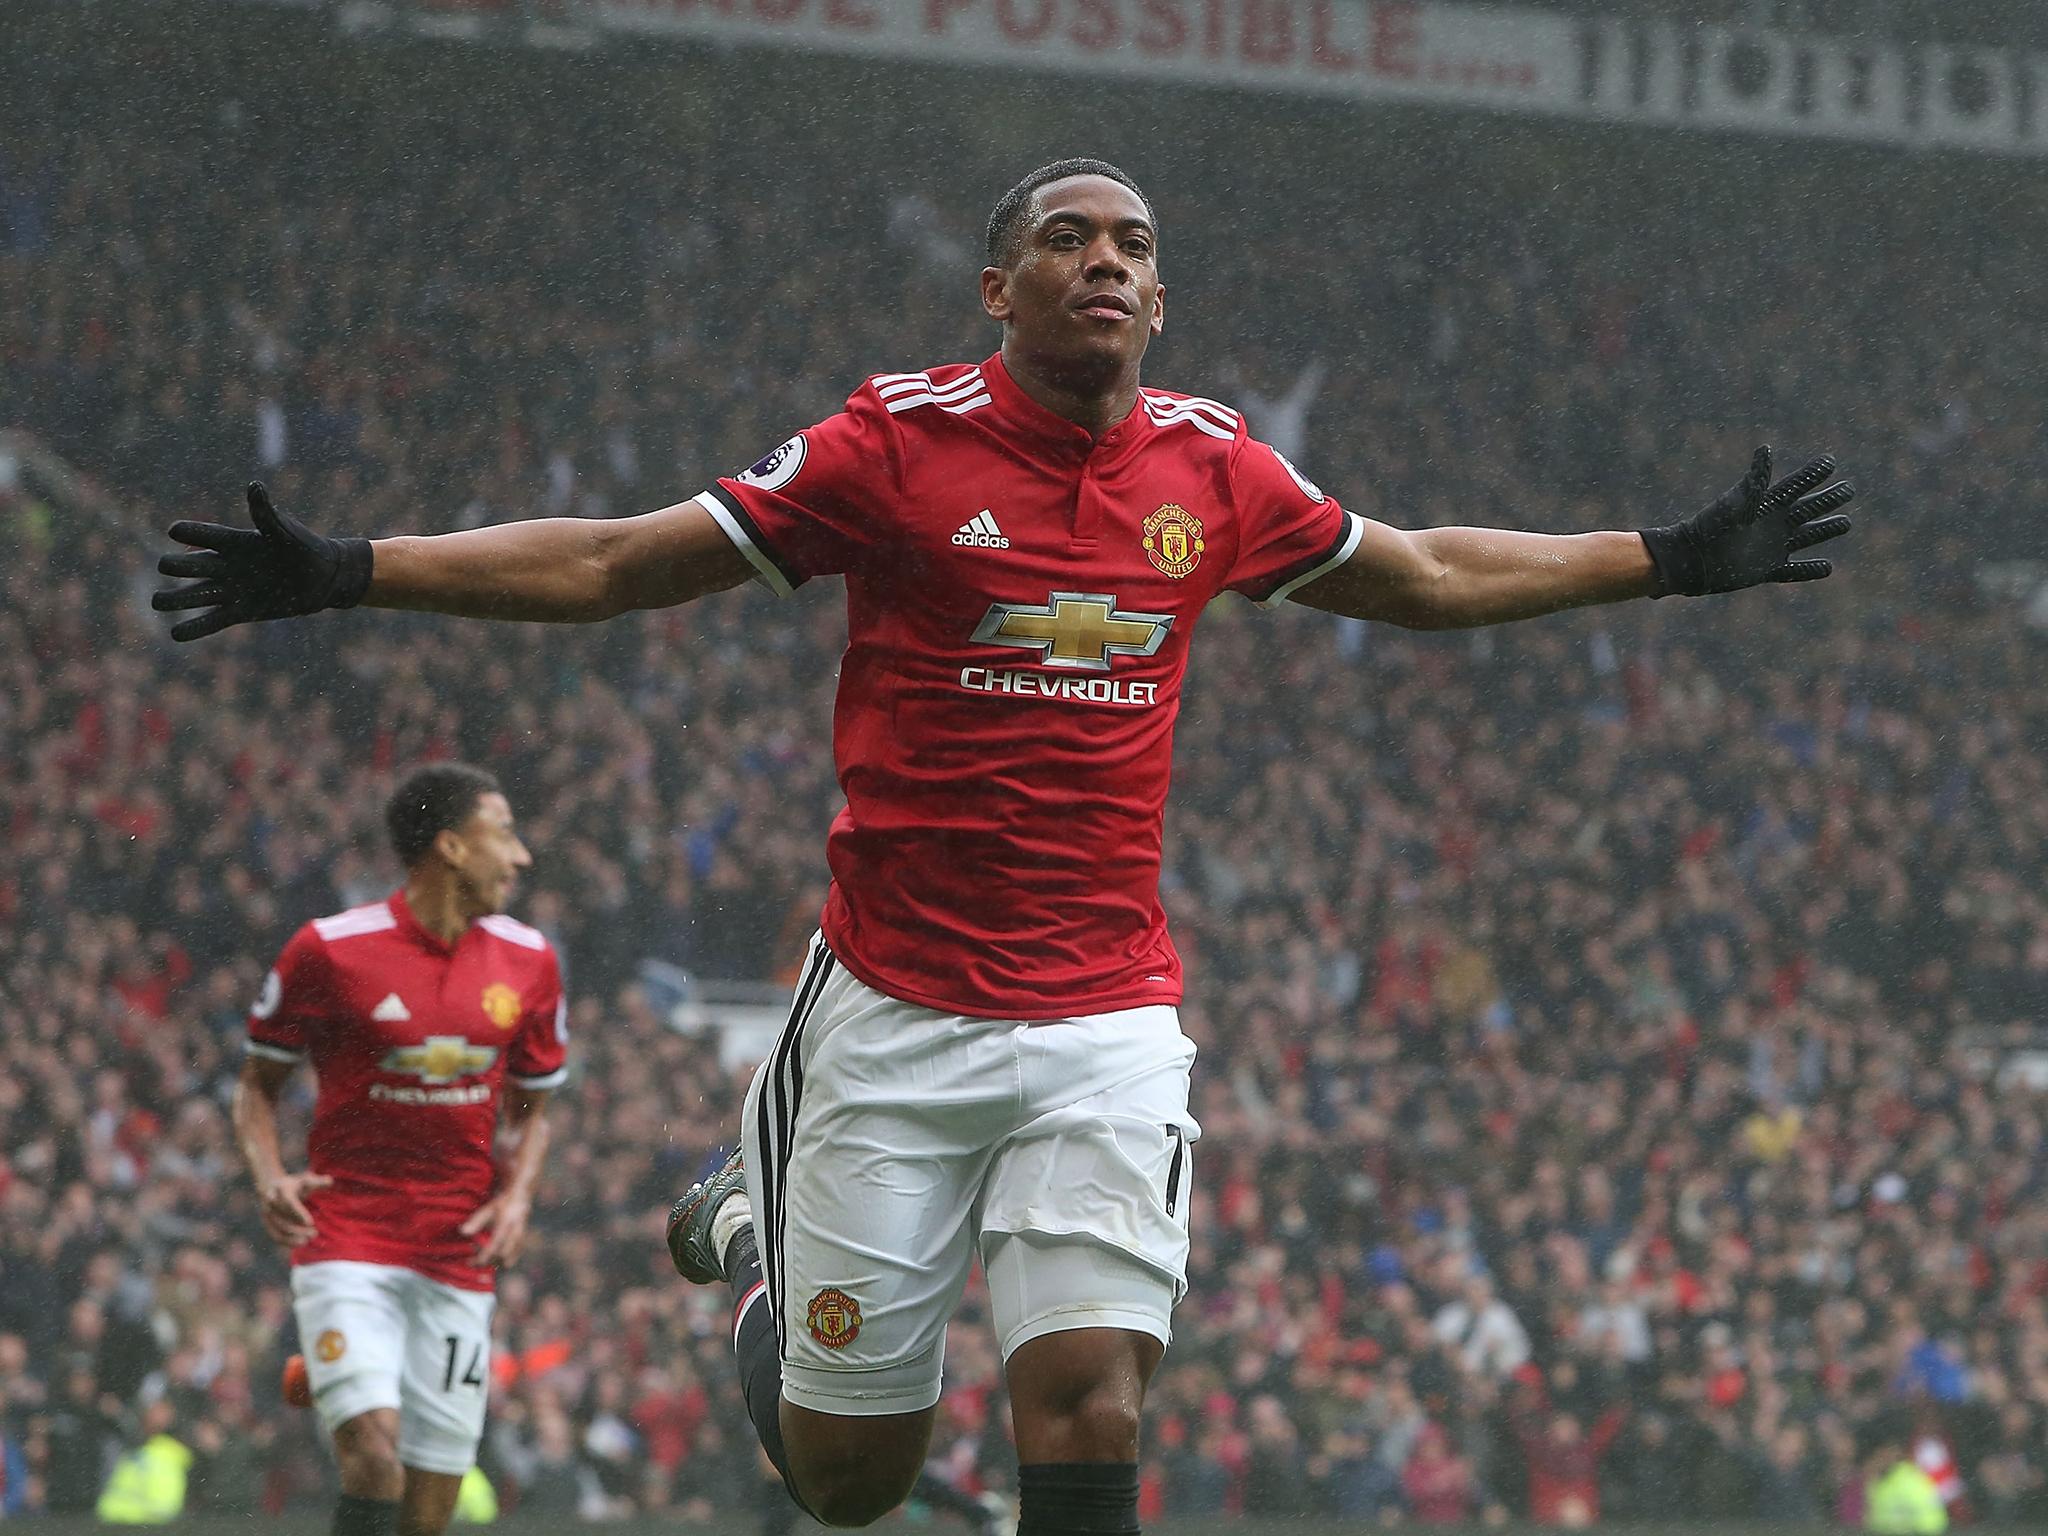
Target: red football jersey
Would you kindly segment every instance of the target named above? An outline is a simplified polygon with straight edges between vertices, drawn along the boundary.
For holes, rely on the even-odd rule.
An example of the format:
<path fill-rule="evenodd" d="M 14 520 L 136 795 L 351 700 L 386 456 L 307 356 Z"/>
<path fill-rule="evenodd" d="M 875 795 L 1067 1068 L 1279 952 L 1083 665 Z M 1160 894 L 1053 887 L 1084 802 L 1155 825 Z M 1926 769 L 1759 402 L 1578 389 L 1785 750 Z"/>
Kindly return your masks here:
<path fill-rule="evenodd" d="M 310 1060 L 318 1084 L 308 1142 L 309 1168 L 335 1181 L 305 1199 L 318 1235 L 289 1254 L 293 1264 L 349 1259 L 406 1267 L 457 1287 L 490 1291 L 495 1272 L 474 1266 L 477 1241 L 457 1229 L 494 1191 L 498 1175 L 493 1150 L 503 1080 L 534 1091 L 556 1087 L 566 1075 L 566 1006 L 556 954 L 540 932 L 503 915 L 481 917 L 451 948 L 417 923 L 400 890 L 386 900 L 308 923 L 287 943 L 248 1018 L 248 1051 L 282 1061 Z"/>
<path fill-rule="evenodd" d="M 1147 388 L 1125 420 L 1097 437 L 1032 401 L 994 359 L 869 379 L 836 414 L 699 498 L 772 589 L 783 594 L 815 576 L 845 575 L 850 626 L 833 721 L 836 764 L 847 804 L 830 832 L 825 936 L 851 972 L 884 993 L 949 1012 L 1044 1019 L 1180 1000 L 1181 979 L 1158 891 L 1172 737 L 1192 631 L 1204 607 L 1226 587 L 1270 605 L 1347 558 L 1364 527 L 1246 430 L 1238 413 L 1214 402 Z"/>

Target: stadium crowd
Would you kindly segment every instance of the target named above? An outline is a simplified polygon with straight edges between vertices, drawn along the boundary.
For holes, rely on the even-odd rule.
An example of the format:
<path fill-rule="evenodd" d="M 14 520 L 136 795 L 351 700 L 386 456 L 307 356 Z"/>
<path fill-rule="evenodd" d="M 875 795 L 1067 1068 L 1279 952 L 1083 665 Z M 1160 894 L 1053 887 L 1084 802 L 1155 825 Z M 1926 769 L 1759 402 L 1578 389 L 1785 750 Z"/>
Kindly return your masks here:
<path fill-rule="evenodd" d="M 2030 553 L 2010 520 L 2048 492 L 2040 316 L 2014 312 L 2034 245 L 1925 201 L 1858 248 L 1753 239 L 1747 223 L 1623 241 L 1522 201 L 1402 198 L 1262 229 L 1253 252 L 1194 198 L 1192 176 L 1162 198 L 1166 274 L 1189 290 L 1153 378 L 1228 399 L 1349 505 L 1396 522 L 1627 527 L 1733 478 L 1756 430 L 1845 455 L 1868 510 L 1825 587 L 1584 613 L 1499 632 L 1424 637 L 1226 602 L 1205 618 L 1180 731 L 1165 894 L 1191 977 L 1184 1022 L 1200 1045 L 1194 1275 L 1147 1427 L 1147 1509 L 1400 1518 L 1856 1520 L 1874 1445 L 1913 1446 L 1963 1514 L 2048 1525 L 2048 1138 L 2025 1054 L 2048 992 L 2048 721 L 2038 636 L 1974 579 L 1986 560 Z M 832 153 L 789 162 L 725 124 L 689 153 L 462 111 L 394 84 L 373 114 L 109 99 L 102 133 L 59 135 L 61 72 L 0 102 L 0 424 L 29 427 L 137 509 L 133 529 L 80 529 L 27 480 L 0 478 L 0 1374 L 0 1512 L 91 1509 L 116 1449 L 169 1433 L 193 1453 L 192 1504 L 222 1512 L 288 1507 L 326 1476 L 308 1424 L 275 1411 L 278 1362 L 294 1347 L 282 1260 L 264 1241 L 224 1113 L 248 1000 L 290 929 L 390 885 L 377 812 L 404 764 L 455 754 L 499 772 L 540 860 L 519 907 L 567 956 L 575 1047 L 534 1254 L 504 1280 L 487 1468 L 509 1503 L 559 1516 L 661 1509 L 701 1523 L 768 1493 L 733 1385 L 720 1296 L 675 1282 L 658 1239 L 666 1204 L 731 1138 L 740 1089 L 711 1039 L 674 1030 L 641 962 L 760 981 L 793 964 L 822 896 L 837 595 L 744 593 L 574 633 L 347 614 L 172 649 L 146 606 L 151 525 L 223 507 L 251 474 L 317 527 L 412 532 L 550 512 L 602 517 L 681 498 L 830 410 L 865 372 L 984 355 L 994 341 L 969 302 L 981 191 Z M 1009 1476 L 997 1354 L 974 1296 L 952 1334 L 937 1465 L 970 1488 Z"/>

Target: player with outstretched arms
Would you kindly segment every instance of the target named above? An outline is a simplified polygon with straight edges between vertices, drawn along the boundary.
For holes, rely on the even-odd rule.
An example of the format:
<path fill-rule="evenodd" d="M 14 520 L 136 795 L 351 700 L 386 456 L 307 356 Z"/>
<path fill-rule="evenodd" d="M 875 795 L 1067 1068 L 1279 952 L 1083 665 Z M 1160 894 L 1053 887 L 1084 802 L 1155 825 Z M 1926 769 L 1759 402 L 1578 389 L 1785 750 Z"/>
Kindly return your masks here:
<path fill-rule="evenodd" d="M 544 1104 L 565 1076 L 566 1008 L 557 956 L 540 932 L 503 914 L 520 870 L 532 863 L 494 776 L 478 768 L 443 762 L 408 773 L 387 804 L 386 823 L 406 881 L 386 899 L 306 924 L 286 945 L 249 1015 L 247 1057 L 233 1105 L 237 1139 L 257 1185 L 265 1228 L 287 1251 L 306 1382 L 341 1464 L 334 1536 L 435 1536 L 446 1527 L 482 1436 L 490 1379 L 490 1326 L 497 1268 L 519 1258 L 549 1138 Z M 280 1148 L 276 1102 L 302 1061 L 318 1080 L 305 1173 L 287 1172 Z M 503 1170 L 494 1156 L 501 1106 L 513 1143 Z"/>
<path fill-rule="evenodd" d="M 985 361 L 872 376 L 838 412 L 688 502 L 620 521 L 539 520 L 427 538 L 324 539 L 250 493 L 256 528 L 180 523 L 159 608 L 201 610 L 172 629 L 187 640 L 235 623 L 358 603 L 501 619 L 576 622 L 684 602 L 753 578 L 779 594 L 826 575 L 844 577 L 850 623 L 833 729 L 845 806 L 827 840 L 833 883 L 786 1027 L 746 1098 L 741 1155 L 676 1204 L 670 1253 L 689 1279 L 731 1287 L 738 1367 L 758 1434 L 796 1499 L 830 1525 L 865 1525 L 902 1500 L 923 1461 L 940 1390 L 944 1329 L 977 1253 L 986 1269 L 1020 1450 L 1021 1536 L 1137 1531 L 1139 1409 L 1186 1281 L 1193 1047 L 1177 1024 L 1182 979 L 1157 892 L 1173 724 L 1194 627 L 1222 591 L 1418 628 L 1487 625 L 1589 604 L 1820 578 L 1830 566 L 1796 553 L 1849 530 L 1826 457 L 1773 484 L 1768 450 L 1708 509 L 1658 527 L 1559 536 L 1460 526 L 1405 532 L 1346 511 L 1213 400 L 1140 386 L 1140 361 L 1166 318 L 1155 215 L 1130 177 L 1100 160 L 1067 160 L 1036 170 L 995 205 L 979 297 L 1003 342 Z"/>

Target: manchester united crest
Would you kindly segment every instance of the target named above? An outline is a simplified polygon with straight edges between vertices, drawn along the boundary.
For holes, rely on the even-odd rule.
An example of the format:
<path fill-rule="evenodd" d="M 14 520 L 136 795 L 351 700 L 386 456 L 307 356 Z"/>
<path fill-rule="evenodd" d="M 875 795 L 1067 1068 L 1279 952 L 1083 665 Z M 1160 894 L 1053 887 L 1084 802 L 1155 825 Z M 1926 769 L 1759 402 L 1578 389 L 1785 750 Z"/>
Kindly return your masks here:
<path fill-rule="evenodd" d="M 807 1327 L 812 1337 L 828 1349 L 837 1350 L 845 1348 L 858 1337 L 862 1323 L 862 1314 L 858 1303 L 845 1292 L 836 1288 L 826 1288 L 813 1297 L 807 1308 Z"/>
<path fill-rule="evenodd" d="M 1163 573 L 1176 579 L 1185 577 L 1197 567 L 1205 547 L 1202 522 L 1179 505 L 1168 503 L 1146 518 L 1143 524 L 1143 546 L 1152 564 Z"/>
<path fill-rule="evenodd" d="M 345 1353 L 347 1346 L 345 1337 L 341 1331 L 334 1329 L 327 1329 L 320 1333 L 315 1344 L 315 1354 L 321 1362 L 331 1364 L 339 1360 Z"/>
<path fill-rule="evenodd" d="M 488 1018 L 501 1030 L 508 1030 L 517 1022 L 521 1012 L 521 1001 L 517 990 L 500 981 L 486 986 L 481 997 L 481 1007 Z"/>

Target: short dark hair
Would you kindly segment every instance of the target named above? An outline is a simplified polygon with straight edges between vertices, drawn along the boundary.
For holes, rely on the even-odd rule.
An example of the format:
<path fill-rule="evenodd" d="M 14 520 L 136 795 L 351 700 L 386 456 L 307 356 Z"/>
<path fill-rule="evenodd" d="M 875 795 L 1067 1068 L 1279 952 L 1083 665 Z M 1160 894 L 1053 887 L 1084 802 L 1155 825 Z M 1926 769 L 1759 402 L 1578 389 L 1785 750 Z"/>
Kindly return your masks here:
<path fill-rule="evenodd" d="M 1032 171 L 998 200 L 990 214 L 986 230 L 986 251 L 991 264 L 1007 268 L 1015 258 L 1022 234 L 1022 224 L 1034 193 L 1047 184 L 1077 176 L 1090 175 L 1106 177 L 1125 186 L 1139 198 L 1157 234 L 1157 221 L 1148 198 L 1129 175 L 1114 165 L 1100 159 L 1081 157 L 1056 160 Z"/>
<path fill-rule="evenodd" d="M 473 814 L 482 796 L 502 792 L 497 778 L 486 770 L 459 762 L 435 762 L 414 768 L 403 777 L 386 805 L 386 824 L 392 846 L 401 864 L 410 869 L 426 856 L 440 831 L 457 829 Z"/>

